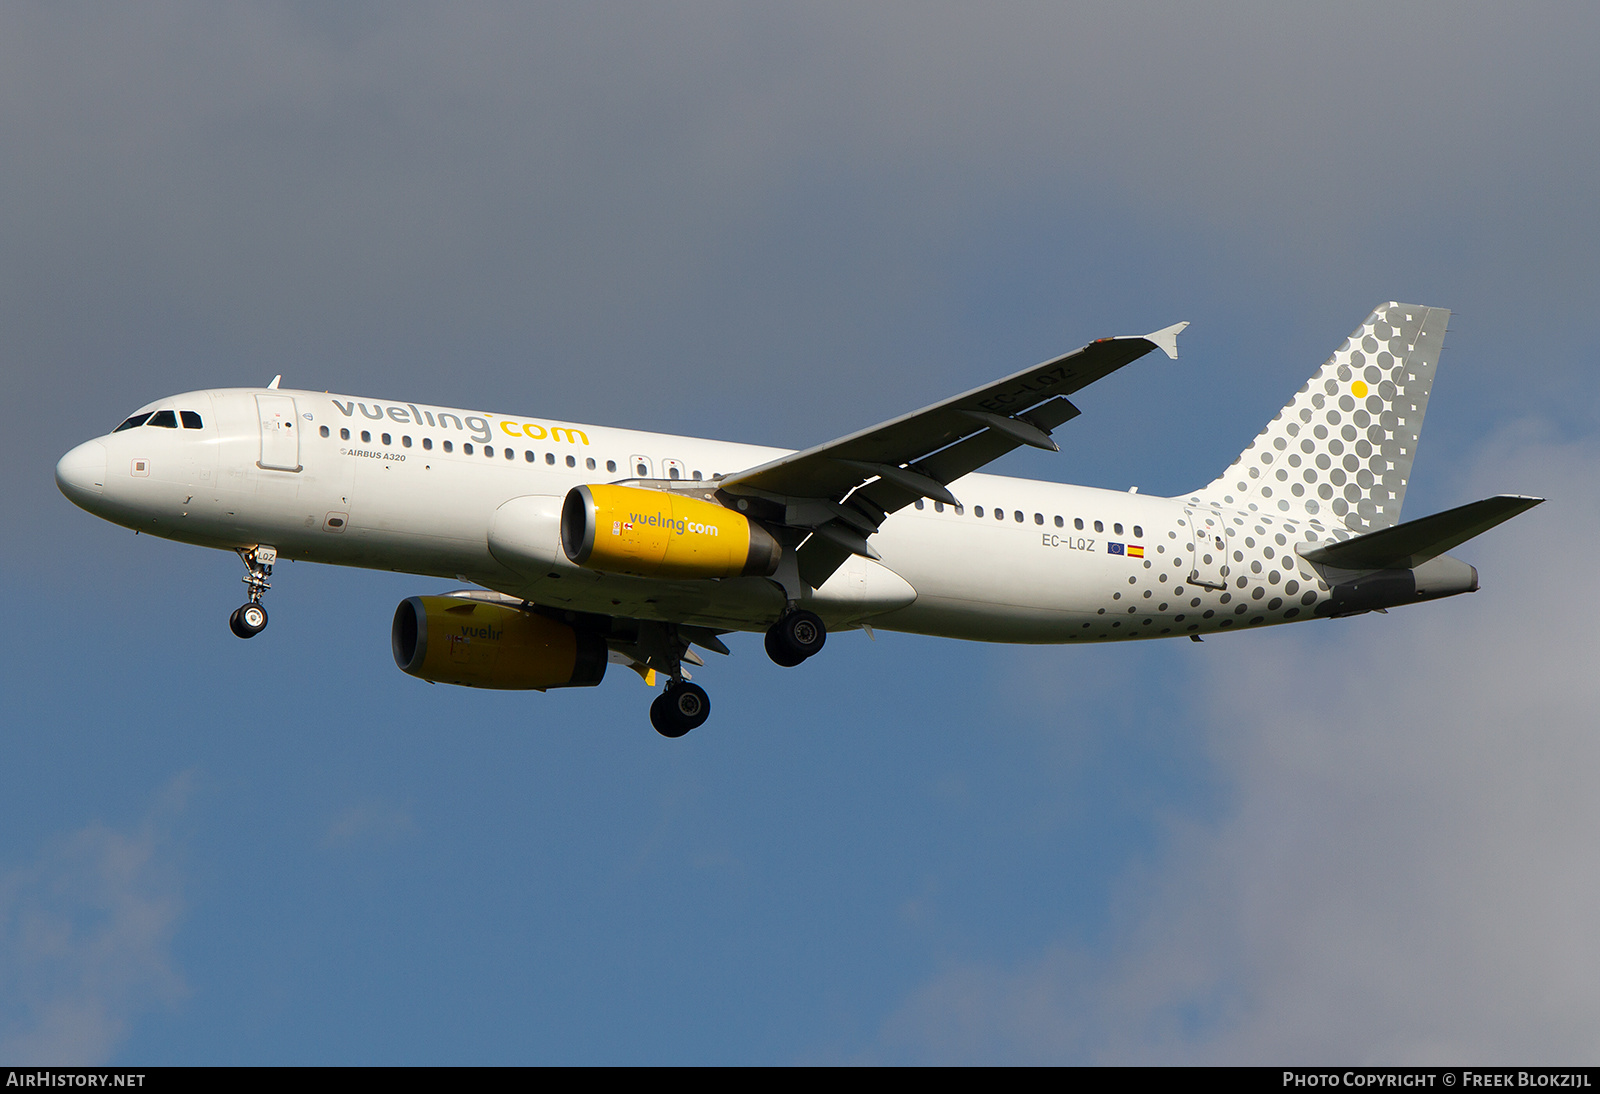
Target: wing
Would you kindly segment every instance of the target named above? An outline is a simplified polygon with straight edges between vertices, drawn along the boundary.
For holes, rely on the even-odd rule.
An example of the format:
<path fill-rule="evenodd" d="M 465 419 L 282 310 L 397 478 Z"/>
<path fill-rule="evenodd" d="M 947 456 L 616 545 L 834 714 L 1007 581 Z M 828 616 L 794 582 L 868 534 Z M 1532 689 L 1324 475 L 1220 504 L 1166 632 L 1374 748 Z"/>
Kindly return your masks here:
<path fill-rule="evenodd" d="M 816 588 L 852 553 L 878 557 L 867 541 L 889 514 L 924 497 L 954 505 L 958 501 L 946 485 L 1022 445 L 1058 450 L 1049 432 L 1080 413 L 1067 396 L 1158 348 L 1176 360 L 1176 338 L 1188 323 L 1179 323 L 1148 335 L 1101 339 L 1066 355 L 881 424 L 723 478 L 720 491 L 757 505 L 765 518 L 807 536 L 798 549 L 799 578 Z"/>

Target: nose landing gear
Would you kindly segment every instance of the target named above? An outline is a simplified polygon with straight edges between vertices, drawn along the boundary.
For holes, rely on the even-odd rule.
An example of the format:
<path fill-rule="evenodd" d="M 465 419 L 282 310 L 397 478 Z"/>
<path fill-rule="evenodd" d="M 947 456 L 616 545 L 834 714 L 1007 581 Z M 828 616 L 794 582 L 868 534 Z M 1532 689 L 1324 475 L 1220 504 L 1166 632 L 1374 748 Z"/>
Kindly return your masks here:
<path fill-rule="evenodd" d="M 249 639 L 260 633 L 267 626 L 268 616 L 260 601 L 265 591 L 271 587 L 269 580 L 276 557 L 276 549 L 262 544 L 252 548 L 236 548 L 249 573 L 242 579 L 248 588 L 249 602 L 234 611 L 229 620 L 230 629 L 240 639 Z"/>
<path fill-rule="evenodd" d="M 703 724 L 710 715 L 709 699 L 704 689 L 695 684 L 676 679 L 651 703 L 650 716 L 652 724 L 659 733 L 668 738 L 678 738 Z"/>
<path fill-rule="evenodd" d="M 802 609 L 792 609 L 781 616 L 766 633 L 765 648 L 770 658 L 781 667 L 794 667 L 821 651 L 826 639 L 826 629 L 822 620 L 812 612 Z"/>

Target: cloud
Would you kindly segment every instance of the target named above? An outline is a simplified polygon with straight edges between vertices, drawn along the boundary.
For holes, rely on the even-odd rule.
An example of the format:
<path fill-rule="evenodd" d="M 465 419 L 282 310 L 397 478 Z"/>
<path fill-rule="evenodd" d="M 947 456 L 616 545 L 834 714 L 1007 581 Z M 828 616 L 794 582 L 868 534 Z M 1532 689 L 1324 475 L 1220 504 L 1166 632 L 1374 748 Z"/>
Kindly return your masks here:
<path fill-rule="evenodd" d="M 411 833 L 415 827 L 409 810 L 393 806 L 377 800 L 368 800 L 343 808 L 330 823 L 320 843 L 325 850 L 346 849 L 359 844 L 388 842 Z"/>
<path fill-rule="evenodd" d="M 1113 920 L 1127 925 L 1107 948 L 1093 951 L 1067 940 L 1010 967 L 958 962 L 907 997 L 883 1025 L 877 1052 L 918 1059 L 1441 1064 L 1586 1061 L 1600 1053 L 1600 951 L 1592 925 L 1600 919 L 1600 799 L 1592 789 L 1600 758 L 1593 589 L 1572 567 L 1600 536 L 1600 452 L 1593 443 L 1564 443 L 1531 422 L 1502 432 L 1467 478 L 1470 498 L 1523 486 L 1549 494 L 1547 504 L 1457 552 L 1479 566 L 1485 588 L 1474 596 L 1395 612 L 1218 642 L 1199 703 L 1231 802 L 1219 819 L 1175 824 L 1153 862 L 1130 869 L 1111 898 Z"/>
<path fill-rule="evenodd" d="M 49 843 L 32 865 L 0 873 L 0 1058 L 32 1065 L 90 1065 L 108 1062 L 133 1020 L 154 1006 L 174 1004 L 186 991 L 169 949 L 182 909 L 168 825 L 182 806 L 189 780 L 182 776 L 168 786 L 150 815 L 132 831 L 121 831 L 96 823 Z"/>

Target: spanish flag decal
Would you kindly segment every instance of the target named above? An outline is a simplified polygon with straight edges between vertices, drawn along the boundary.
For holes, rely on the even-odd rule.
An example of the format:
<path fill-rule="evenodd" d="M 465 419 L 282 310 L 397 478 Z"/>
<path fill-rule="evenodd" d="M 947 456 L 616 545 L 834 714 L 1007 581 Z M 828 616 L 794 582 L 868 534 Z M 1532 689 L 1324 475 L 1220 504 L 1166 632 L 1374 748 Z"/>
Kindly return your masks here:
<path fill-rule="evenodd" d="M 1128 557 L 1135 558 L 1144 558 L 1144 548 L 1140 545 L 1130 544 L 1126 546 L 1126 553 Z"/>

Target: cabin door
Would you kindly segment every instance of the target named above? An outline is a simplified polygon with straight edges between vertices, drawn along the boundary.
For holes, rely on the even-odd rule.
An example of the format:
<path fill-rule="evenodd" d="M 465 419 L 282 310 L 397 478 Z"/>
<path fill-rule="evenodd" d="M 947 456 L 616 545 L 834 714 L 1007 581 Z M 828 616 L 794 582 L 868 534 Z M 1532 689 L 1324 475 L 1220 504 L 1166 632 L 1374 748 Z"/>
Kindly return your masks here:
<path fill-rule="evenodd" d="M 1193 584 L 1208 588 L 1220 589 L 1225 587 L 1228 573 L 1228 530 L 1224 519 L 1218 514 L 1210 511 L 1185 509 L 1193 537 L 1193 566 L 1189 581 Z"/>
<path fill-rule="evenodd" d="M 302 470 L 299 455 L 295 402 L 292 396 L 260 394 L 256 396 L 260 426 L 260 458 L 257 465 L 261 468 L 294 472 Z"/>

